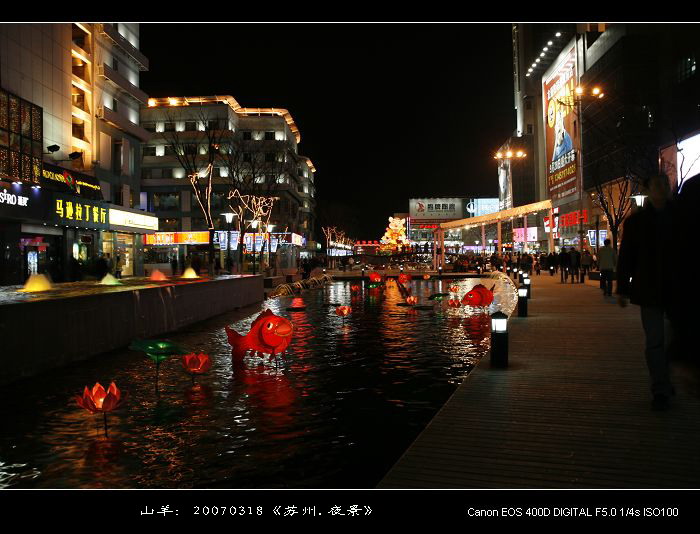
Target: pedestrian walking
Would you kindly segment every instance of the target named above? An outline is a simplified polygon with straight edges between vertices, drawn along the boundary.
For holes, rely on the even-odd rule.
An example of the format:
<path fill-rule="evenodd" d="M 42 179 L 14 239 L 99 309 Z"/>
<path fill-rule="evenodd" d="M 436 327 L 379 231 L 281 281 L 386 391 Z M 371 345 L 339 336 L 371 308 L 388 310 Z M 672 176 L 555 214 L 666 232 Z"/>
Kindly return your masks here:
<path fill-rule="evenodd" d="M 585 277 L 590 271 L 593 260 L 593 257 L 587 248 L 582 255 L 581 260 L 581 276 L 580 280 L 583 284 L 585 281 Z"/>
<path fill-rule="evenodd" d="M 612 292 L 614 275 L 617 265 L 617 252 L 612 248 L 610 239 L 605 239 L 604 246 L 599 249 L 598 260 L 601 276 L 601 287 L 605 296 L 612 296 Z"/>
<path fill-rule="evenodd" d="M 177 276 L 178 264 L 177 256 L 173 255 L 170 262 L 171 266 L 171 271 L 173 276 Z"/>
<path fill-rule="evenodd" d="M 568 274 L 570 267 L 571 261 L 569 253 L 566 249 L 566 247 L 562 247 L 562 249 L 558 256 L 558 262 L 560 270 L 561 280 L 562 284 L 566 282 L 568 278 Z"/>
<path fill-rule="evenodd" d="M 571 267 L 570 271 L 571 273 L 571 284 L 578 282 L 580 264 L 581 260 L 581 253 L 572 246 L 570 253 Z"/>
<path fill-rule="evenodd" d="M 673 212 L 674 206 L 670 196 L 670 187 L 667 176 L 655 174 L 640 183 L 641 193 L 648 196 L 647 205 L 633 213 L 625 220 L 617 268 L 618 274 L 617 292 L 619 306 L 626 307 L 628 298 L 633 304 L 639 305 L 646 344 L 645 355 L 651 383 L 651 391 L 653 396 L 652 410 L 664 410 L 668 408 L 670 399 L 675 392 L 671 382 L 669 365 L 674 338 L 678 337 L 676 312 L 679 307 L 674 298 L 674 292 L 668 288 L 666 266 L 669 262 L 660 247 L 650 246 L 650 243 L 662 243 L 674 235 Z"/>

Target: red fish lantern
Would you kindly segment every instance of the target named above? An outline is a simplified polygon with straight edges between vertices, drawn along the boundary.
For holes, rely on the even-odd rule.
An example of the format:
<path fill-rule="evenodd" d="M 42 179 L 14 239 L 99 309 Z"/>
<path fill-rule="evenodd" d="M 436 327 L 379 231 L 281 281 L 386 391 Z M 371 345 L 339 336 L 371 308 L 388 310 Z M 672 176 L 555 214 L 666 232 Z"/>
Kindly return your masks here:
<path fill-rule="evenodd" d="M 429 274 L 425 274 L 424 276 L 423 274 L 423 278 L 424 280 L 428 280 L 430 279 L 430 275 Z"/>
<path fill-rule="evenodd" d="M 344 318 L 348 316 L 352 311 L 352 307 L 350 306 L 338 306 L 335 311 L 335 313 L 339 316 Z"/>
<path fill-rule="evenodd" d="M 459 291 L 459 286 L 454 285 L 449 287 L 449 291 L 455 293 Z"/>
<path fill-rule="evenodd" d="M 376 283 L 380 283 L 382 280 L 382 278 L 380 274 L 376 272 L 371 272 L 369 275 L 370 282 Z"/>
<path fill-rule="evenodd" d="M 463 305 L 477 307 L 488 307 L 493 301 L 493 289 L 495 285 L 490 290 L 480 284 L 478 284 L 467 293 L 462 300 Z"/>
<path fill-rule="evenodd" d="M 399 283 L 404 284 L 410 282 L 411 278 L 411 276 L 405 273 L 401 273 L 400 275 L 399 273 L 398 279 Z"/>
<path fill-rule="evenodd" d="M 269 354 L 271 358 L 284 352 L 292 340 L 293 326 L 290 321 L 273 313 L 269 309 L 264 311 L 254 320 L 248 333 L 244 337 L 226 325 L 225 329 L 229 343 L 233 349 L 234 356 L 241 360 L 248 350 L 258 353 Z"/>
<path fill-rule="evenodd" d="M 417 305 L 418 299 L 416 296 L 409 296 L 407 297 L 406 298 L 406 303 L 411 306 Z"/>
<path fill-rule="evenodd" d="M 360 291 L 360 289 L 361 289 L 359 285 L 353 284 L 350 288 L 352 293 L 356 293 Z"/>
<path fill-rule="evenodd" d="M 198 354 L 193 353 L 182 355 L 182 363 L 184 370 L 192 376 L 193 383 L 195 374 L 203 374 L 210 370 L 211 366 L 211 359 L 207 354 L 203 353 Z"/>

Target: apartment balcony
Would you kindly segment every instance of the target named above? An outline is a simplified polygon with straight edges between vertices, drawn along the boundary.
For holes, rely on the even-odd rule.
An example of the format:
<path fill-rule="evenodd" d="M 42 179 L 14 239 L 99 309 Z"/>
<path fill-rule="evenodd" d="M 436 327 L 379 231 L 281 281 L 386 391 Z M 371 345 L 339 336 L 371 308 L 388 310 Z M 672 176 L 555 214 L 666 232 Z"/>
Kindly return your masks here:
<path fill-rule="evenodd" d="M 141 71 L 149 71 L 149 62 L 145 55 L 142 53 L 117 31 L 112 24 L 96 24 L 97 30 L 101 35 L 105 37 L 121 50 L 132 58 L 137 64 Z"/>
<path fill-rule="evenodd" d="M 99 106 L 97 112 L 97 117 L 128 134 L 134 136 L 142 142 L 150 141 L 151 133 L 120 115 L 116 112 L 104 106 Z"/>
<path fill-rule="evenodd" d="M 148 95 L 143 91 L 132 83 L 125 77 L 107 65 L 105 64 L 97 65 L 97 76 L 102 78 L 115 88 L 135 100 L 141 104 L 146 105 L 148 100 Z"/>

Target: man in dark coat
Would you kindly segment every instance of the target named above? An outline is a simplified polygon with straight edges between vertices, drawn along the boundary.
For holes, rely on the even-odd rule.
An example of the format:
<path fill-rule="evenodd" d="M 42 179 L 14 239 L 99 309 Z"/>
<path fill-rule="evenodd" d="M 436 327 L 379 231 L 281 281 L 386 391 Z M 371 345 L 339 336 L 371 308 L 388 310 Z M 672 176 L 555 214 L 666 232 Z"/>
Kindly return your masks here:
<path fill-rule="evenodd" d="M 569 253 L 566 249 L 566 247 L 562 247 L 561 251 L 559 254 L 559 262 L 558 262 L 560 270 L 561 280 L 562 283 L 566 282 L 568 277 L 568 273 L 570 268 L 571 262 Z"/>
<path fill-rule="evenodd" d="M 617 268 L 617 283 L 618 303 L 624 308 L 627 304 L 627 299 L 640 306 L 642 323 L 646 340 L 645 356 L 651 380 L 651 388 L 653 396 L 652 409 L 662 410 L 668 408 L 669 400 L 675 391 L 670 381 L 669 359 L 671 344 L 677 333 L 677 320 L 674 313 L 678 308 L 674 292 L 669 283 L 668 276 L 672 273 L 665 267 L 670 263 L 659 243 L 667 243 L 675 234 L 674 207 L 670 197 L 670 187 L 667 177 L 661 175 L 649 177 L 640 184 L 641 193 L 648 195 L 647 204 L 630 215 L 624 223 Z"/>
<path fill-rule="evenodd" d="M 581 257 L 581 253 L 572 246 L 570 253 L 569 252 L 571 265 L 570 271 L 571 273 L 571 282 L 574 283 L 578 281 L 579 270 Z"/>

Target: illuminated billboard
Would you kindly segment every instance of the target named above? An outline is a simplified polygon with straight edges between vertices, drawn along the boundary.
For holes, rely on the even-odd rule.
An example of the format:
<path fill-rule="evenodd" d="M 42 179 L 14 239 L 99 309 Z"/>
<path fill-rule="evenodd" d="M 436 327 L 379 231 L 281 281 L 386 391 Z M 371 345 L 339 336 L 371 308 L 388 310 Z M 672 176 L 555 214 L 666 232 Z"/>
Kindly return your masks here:
<path fill-rule="evenodd" d="M 463 198 L 423 198 L 409 200 L 410 207 L 409 211 L 410 213 L 411 223 L 426 224 L 438 222 L 443 222 L 467 217 L 466 206 Z"/>
<path fill-rule="evenodd" d="M 576 116 L 576 105 L 574 94 L 577 84 L 576 53 L 575 44 L 568 51 L 560 55 L 559 62 L 549 69 L 543 78 L 543 108 L 544 112 L 547 189 L 550 199 L 556 201 L 562 199 L 573 200 L 579 196 L 577 155 L 579 147 L 579 128 L 575 128 Z"/>

